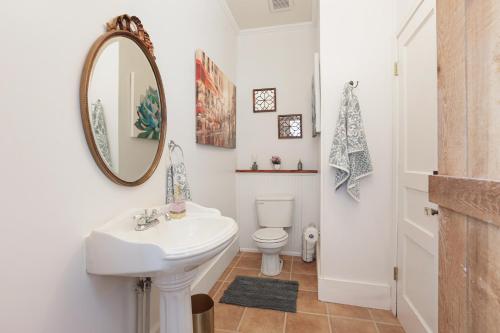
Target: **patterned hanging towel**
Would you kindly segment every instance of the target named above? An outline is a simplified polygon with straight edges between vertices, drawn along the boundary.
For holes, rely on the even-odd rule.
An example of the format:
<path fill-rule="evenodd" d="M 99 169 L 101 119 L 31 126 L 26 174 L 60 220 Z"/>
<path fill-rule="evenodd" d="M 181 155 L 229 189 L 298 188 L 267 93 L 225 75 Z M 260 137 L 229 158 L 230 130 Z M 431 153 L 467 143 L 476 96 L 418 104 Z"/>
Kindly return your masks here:
<path fill-rule="evenodd" d="M 329 158 L 329 165 L 336 169 L 336 174 L 335 181 L 337 190 L 343 184 L 347 181 L 347 191 L 358 203 L 360 199 L 360 179 L 372 173 L 373 169 L 362 122 L 359 104 L 357 97 L 353 93 L 353 87 L 347 83 L 344 88 L 343 97 L 341 104 L 339 116 L 337 123 Z"/>
<path fill-rule="evenodd" d="M 92 129 L 97 146 L 101 156 L 109 168 L 113 168 L 113 166 L 110 149 L 105 118 L 103 105 L 100 99 L 98 99 L 97 102 L 91 105 L 91 121 Z"/>
<path fill-rule="evenodd" d="M 167 204 L 172 203 L 177 200 L 186 200 L 191 201 L 191 194 L 189 185 L 186 174 L 186 168 L 184 162 L 184 157 L 182 148 L 173 141 L 169 141 L 169 158 L 170 164 L 167 168 L 167 178 L 166 201 Z"/>

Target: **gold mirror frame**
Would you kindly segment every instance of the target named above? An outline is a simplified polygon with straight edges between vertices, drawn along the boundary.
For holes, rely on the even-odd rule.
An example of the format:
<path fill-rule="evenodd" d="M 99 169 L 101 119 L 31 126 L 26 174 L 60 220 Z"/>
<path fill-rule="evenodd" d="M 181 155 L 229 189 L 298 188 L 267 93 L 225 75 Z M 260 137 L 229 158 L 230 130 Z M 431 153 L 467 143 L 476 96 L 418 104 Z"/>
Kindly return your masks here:
<path fill-rule="evenodd" d="M 97 39 L 92 46 L 87 56 L 82 73 L 80 88 L 80 109 L 83 126 L 87 143 L 91 153 L 98 166 L 105 175 L 114 182 L 121 185 L 130 186 L 137 186 L 148 180 L 154 173 L 161 159 L 165 144 L 167 117 L 165 97 L 161 76 L 155 61 L 154 50 L 153 45 L 148 34 L 144 29 L 141 22 L 137 17 L 124 14 L 117 17 L 107 24 L 107 32 Z M 134 181 L 127 181 L 122 179 L 110 170 L 98 150 L 92 129 L 89 115 L 88 94 L 89 84 L 93 66 L 99 52 L 104 44 L 110 39 L 118 36 L 125 37 L 136 43 L 141 49 L 148 60 L 154 74 L 158 88 L 160 98 L 161 114 L 162 119 L 159 144 L 154 158 L 148 170 L 138 179 Z"/>

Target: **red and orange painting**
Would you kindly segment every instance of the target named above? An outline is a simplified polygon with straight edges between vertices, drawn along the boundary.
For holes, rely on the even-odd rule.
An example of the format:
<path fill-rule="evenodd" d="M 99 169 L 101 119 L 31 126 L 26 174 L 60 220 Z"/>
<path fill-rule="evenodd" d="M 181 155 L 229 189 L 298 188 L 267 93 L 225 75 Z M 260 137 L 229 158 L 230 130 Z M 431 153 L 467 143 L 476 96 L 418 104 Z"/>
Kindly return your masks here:
<path fill-rule="evenodd" d="M 211 59 L 202 50 L 196 50 L 196 143 L 201 144 L 212 145 L 227 148 L 236 148 L 236 87 L 225 75 Z"/>

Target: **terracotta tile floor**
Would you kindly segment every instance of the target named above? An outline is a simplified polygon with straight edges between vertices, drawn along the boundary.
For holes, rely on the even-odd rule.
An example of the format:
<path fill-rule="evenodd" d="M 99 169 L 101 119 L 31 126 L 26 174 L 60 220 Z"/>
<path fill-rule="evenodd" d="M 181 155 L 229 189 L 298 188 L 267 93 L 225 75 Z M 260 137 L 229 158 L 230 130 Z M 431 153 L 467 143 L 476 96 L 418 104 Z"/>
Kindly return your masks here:
<path fill-rule="evenodd" d="M 259 253 L 241 252 L 236 256 L 209 293 L 215 300 L 215 328 L 218 333 L 226 332 L 253 333 L 292 333 L 296 332 L 327 333 L 404 333 L 404 331 L 390 311 L 379 310 L 353 306 L 322 302 L 317 300 L 317 280 L 316 263 L 305 263 L 298 257 L 282 256 L 284 263 L 282 274 L 274 278 L 299 281 L 299 291 L 297 303 L 297 313 L 287 313 L 279 311 L 243 307 L 219 303 L 224 291 L 237 275 L 254 276 L 263 276 L 260 272 L 261 255 Z"/>

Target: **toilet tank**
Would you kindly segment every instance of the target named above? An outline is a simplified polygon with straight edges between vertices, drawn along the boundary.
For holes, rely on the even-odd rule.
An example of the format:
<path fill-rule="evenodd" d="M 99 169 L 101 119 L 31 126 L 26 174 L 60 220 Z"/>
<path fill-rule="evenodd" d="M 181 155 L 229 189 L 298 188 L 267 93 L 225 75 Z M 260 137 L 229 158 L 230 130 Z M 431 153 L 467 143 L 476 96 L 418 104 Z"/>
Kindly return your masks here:
<path fill-rule="evenodd" d="M 257 216 L 259 225 L 263 227 L 278 228 L 284 228 L 292 226 L 293 216 L 294 197 L 291 195 L 269 195 L 267 196 L 260 196 L 256 197 Z"/>

